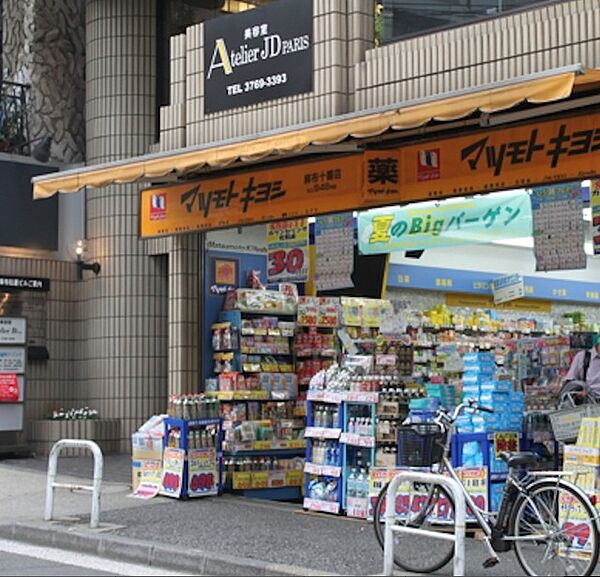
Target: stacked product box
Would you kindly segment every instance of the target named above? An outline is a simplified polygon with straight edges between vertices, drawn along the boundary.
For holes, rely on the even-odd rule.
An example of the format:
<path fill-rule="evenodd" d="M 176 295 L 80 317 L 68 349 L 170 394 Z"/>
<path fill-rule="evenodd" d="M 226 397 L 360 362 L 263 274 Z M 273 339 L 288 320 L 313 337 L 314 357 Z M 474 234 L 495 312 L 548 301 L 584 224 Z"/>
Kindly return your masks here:
<path fill-rule="evenodd" d="M 428 397 L 439 399 L 440 405 L 449 411 L 453 411 L 456 406 L 456 385 L 440 383 L 430 383 L 426 385 Z"/>
<path fill-rule="evenodd" d="M 162 469 L 163 447 L 163 425 L 164 415 L 157 415 L 152 417 L 139 428 L 137 432 L 132 434 L 132 488 L 134 492 L 138 489 L 139 484 L 147 477 L 160 477 Z"/>

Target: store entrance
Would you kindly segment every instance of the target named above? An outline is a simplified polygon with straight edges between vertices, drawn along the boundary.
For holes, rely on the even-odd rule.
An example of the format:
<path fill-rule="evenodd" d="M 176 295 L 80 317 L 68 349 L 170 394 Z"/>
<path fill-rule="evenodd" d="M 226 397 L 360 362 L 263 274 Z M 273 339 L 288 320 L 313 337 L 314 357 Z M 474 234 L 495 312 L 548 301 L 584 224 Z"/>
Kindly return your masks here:
<path fill-rule="evenodd" d="M 561 441 L 577 441 L 557 435 L 548 416 L 556 409 L 557 383 L 567 372 L 575 353 L 588 346 L 599 325 L 596 263 L 591 257 L 589 196 L 592 182 L 577 182 L 545 189 L 512 191 L 444 201 L 272 223 L 205 234 L 203 383 L 206 396 L 219 399 L 223 428 L 223 488 L 250 497 L 302 501 L 305 508 L 367 518 L 371 499 L 400 464 L 397 429 L 402 422 L 428 421 L 440 405 L 451 409 L 466 396 L 478 398 L 498 411 L 492 416 L 464 416 L 454 440 L 453 462 L 464 474 L 477 501 L 495 508 L 508 471 L 499 454 L 507 450 L 534 450 L 549 469 L 561 468 Z M 388 245 L 398 241 L 401 248 L 382 249 L 370 240 L 384 241 L 382 222 L 387 223 Z M 527 232 L 502 235 L 510 221 Z M 535 225 L 547 235 L 535 245 L 531 234 Z M 572 232 L 553 238 L 555 228 Z M 567 246 L 568 255 L 559 257 L 556 250 Z M 524 211 L 526 222 L 513 213 Z"/>

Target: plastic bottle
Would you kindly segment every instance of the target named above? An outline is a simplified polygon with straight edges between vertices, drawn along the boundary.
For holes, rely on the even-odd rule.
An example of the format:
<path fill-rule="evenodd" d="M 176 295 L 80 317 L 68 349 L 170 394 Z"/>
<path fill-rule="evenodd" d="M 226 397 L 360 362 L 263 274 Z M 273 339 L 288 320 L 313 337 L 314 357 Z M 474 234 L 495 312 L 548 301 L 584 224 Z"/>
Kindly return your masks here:
<path fill-rule="evenodd" d="M 356 497 L 362 499 L 366 498 L 368 493 L 368 477 L 365 470 L 361 469 L 356 482 Z"/>
<path fill-rule="evenodd" d="M 347 494 L 348 498 L 356 498 L 356 490 L 357 474 L 357 470 L 353 468 L 348 479 L 347 484 Z"/>
<path fill-rule="evenodd" d="M 348 422 L 348 433 L 353 434 L 355 433 L 356 427 L 356 422 L 354 418 L 350 418 Z"/>
<path fill-rule="evenodd" d="M 336 408 L 333 410 L 332 419 L 332 428 L 337 428 L 339 425 L 339 410 L 340 409 Z"/>

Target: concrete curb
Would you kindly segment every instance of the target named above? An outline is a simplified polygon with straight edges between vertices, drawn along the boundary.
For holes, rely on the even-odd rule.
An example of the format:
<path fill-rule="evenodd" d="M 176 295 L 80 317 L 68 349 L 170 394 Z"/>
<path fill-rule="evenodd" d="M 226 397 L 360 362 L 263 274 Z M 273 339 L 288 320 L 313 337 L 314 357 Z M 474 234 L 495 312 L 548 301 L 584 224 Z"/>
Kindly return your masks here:
<path fill-rule="evenodd" d="M 202 575 L 225 576 L 288 576 L 295 575 L 318 576 L 336 575 L 298 566 L 277 564 L 198 550 L 184 550 L 176 547 L 123 537 L 95 533 L 79 527 L 70 527 L 46 523 L 37 525 L 33 524 L 16 523 L 11 525 L 0 525 L 0 537 L 7 539 L 43 546 L 69 550 L 119 561 Z"/>

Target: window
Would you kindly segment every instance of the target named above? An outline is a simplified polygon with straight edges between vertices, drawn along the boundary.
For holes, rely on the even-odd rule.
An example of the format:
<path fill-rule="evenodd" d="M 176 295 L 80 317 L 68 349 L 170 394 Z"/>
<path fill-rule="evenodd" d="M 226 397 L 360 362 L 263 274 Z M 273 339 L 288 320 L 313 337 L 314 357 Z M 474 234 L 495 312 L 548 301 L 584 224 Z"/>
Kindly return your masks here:
<path fill-rule="evenodd" d="M 432 31 L 436 29 L 465 25 L 477 20 L 493 17 L 508 12 L 557 2 L 554 0 L 541 1 L 537 0 L 379 0 L 380 7 L 379 26 L 379 33 L 384 43 L 394 41 L 406 36 L 411 36 Z"/>

